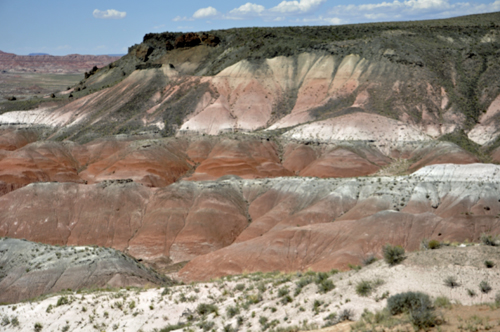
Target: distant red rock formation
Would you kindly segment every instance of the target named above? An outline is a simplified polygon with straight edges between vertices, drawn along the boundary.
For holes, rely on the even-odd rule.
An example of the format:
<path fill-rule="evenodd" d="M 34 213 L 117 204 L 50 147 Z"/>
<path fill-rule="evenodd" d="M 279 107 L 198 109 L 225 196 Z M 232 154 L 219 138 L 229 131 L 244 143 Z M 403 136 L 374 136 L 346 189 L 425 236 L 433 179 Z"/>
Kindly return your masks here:
<path fill-rule="evenodd" d="M 83 73 L 92 69 L 94 66 L 101 67 L 105 66 L 117 60 L 121 57 L 117 56 L 99 55 L 86 55 L 72 54 L 64 56 L 41 55 L 33 56 L 16 55 L 12 53 L 7 53 L 0 51 L 0 71 L 15 72 L 29 72 L 52 73 Z"/>

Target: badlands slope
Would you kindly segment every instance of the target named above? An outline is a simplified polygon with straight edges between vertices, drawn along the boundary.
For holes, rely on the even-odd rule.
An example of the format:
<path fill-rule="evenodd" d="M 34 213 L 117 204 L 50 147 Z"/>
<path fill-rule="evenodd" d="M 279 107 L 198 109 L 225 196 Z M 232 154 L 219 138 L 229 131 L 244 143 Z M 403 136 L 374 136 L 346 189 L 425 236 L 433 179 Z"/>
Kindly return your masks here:
<path fill-rule="evenodd" d="M 391 177 L 367 177 L 340 179 L 288 178 L 245 180 L 230 178 L 225 180 L 201 182 L 181 181 L 163 188 L 151 189 L 134 182 L 124 181 L 105 181 L 94 185 L 70 183 L 44 183 L 32 184 L 0 197 L 0 236 L 14 237 L 52 244 L 105 246 L 124 251 L 157 267 L 166 270 L 173 265 L 190 261 L 178 274 L 185 281 L 204 280 L 230 274 L 239 274 L 245 271 L 289 271 L 313 269 L 323 271 L 359 263 L 368 255 L 380 256 L 382 246 L 388 243 L 401 245 L 408 250 L 417 250 L 423 237 L 444 241 L 477 241 L 483 232 L 500 233 L 499 166 L 484 164 L 456 165 L 446 164 L 425 167 L 409 176 Z"/>
<path fill-rule="evenodd" d="M 122 251 L 149 266 L 187 282 L 250 272 L 344 270 L 371 255 L 381 257 L 381 248 L 388 242 L 414 252 L 424 238 L 447 242 L 478 241 L 482 233 L 500 234 L 499 148 L 500 48 L 499 12 L 444 20 L 345 26 L 236 29 L 184 34 L 180 33 L 147 34 L 141 43 L 132 46 L 125 57 L 92 73 L 69 90 L 59 92 L 47 100 L 0 102 L 0 236 L 63 246 L 68 254 L 81 246 L 100 246 Z M 41 293 L 60 290 L 40 278 Z M 93 286 L 113 285 L 105 277 Z M 124 278 L 122 286 L 138 281 Z"/>
<path fill-rule="evenodd" d="M 365 309 L 374 312 L 381 311 L 386 305 L 386 297 L 410 290 L 428 293 L 433 300 L 444 297 L 454 304 L 473 305 L 492 302 L 500 287 L 498 275 L 499 271 L 498 249 L 493 247 L 470 246 L 466 247 L 448 247 L 409 254 L 400 266 L 389 267 L 384 261 L 378 261 L 359 270 L 319 275 L 311 271 L 304 273 L 259 273 L 218 279 L 212 282 L 147 289 L 105 289 L 98 291 L 65 292 L 56 296 L 13 305 L 0 306 L 0 315 L 3 319 L 0 331 L 30 331 L 39 323 L 47 331 L 69 330 L 74 331 L 131 331 L 183 330 L 187 328 L 193 331 L 221 330 L 274 331 L 279 329 L 300 330 L 309 330 L 336 324 L 335 331 L 351 331 L 351 323 L 343 319 L 358 320 Z M 498 328 L 498 307 L 493 306 L 467 307 L 461 312 L 462 327 L 470 320 L 485 320 L 491 332 Z M 455 319 L 445 308 L 438 308 L 437 313 L 447 319 L 438 329 L 445 331 L 458 330 L 458 326 L 449 324 Z M 364 297 L 355 290 L 362 281 L 374 283 L 373 290 Z M 412 330 L 407 318 L 399 317 L 389 326 L 404 330 Z M 460 285 L 452 289 L 444 285 L 444 279 L 454 276 Z M 478 285 L 486 281 L 492 290 L 483 294 Z M 496 264 L 494 268 L 486 268 L 482 262 L 489 258 Z M 322 287 L 318 277 L 331 282 L 330 287 Z M 378 319 L 384 317 L 379 313 Z M 485 324 L 477 323 L 469 326 Z"/>

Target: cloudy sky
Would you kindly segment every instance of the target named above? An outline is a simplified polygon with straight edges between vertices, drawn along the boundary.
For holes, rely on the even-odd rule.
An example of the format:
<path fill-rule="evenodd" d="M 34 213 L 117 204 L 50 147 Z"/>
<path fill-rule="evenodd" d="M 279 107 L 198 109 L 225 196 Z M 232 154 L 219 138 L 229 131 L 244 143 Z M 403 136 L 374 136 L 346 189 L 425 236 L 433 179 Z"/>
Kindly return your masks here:
<path fill-rule="evenodd" d="M 86 0 L 82 1 L 70 0 L 0 0 L 0 50 L 20 54 L 39 52 L 60 55 L 76 53 L 83 54 L 115 54 L 126 53 L 128 46 L 141 42 L 143 35 L 149 32 L 178 31 L 198 31 L 238 27 L 258 26 L 333 25 L 352 23 L 411 20 L 441 18 L 478 13 L 500 11 L 500 0 L 321 0 L 293 0 L 289 1 L 257 0 L 250 2 L 243 0 L 224 1 L 220 0 L 185 0 L 181 1 L 163 0 Z"/>

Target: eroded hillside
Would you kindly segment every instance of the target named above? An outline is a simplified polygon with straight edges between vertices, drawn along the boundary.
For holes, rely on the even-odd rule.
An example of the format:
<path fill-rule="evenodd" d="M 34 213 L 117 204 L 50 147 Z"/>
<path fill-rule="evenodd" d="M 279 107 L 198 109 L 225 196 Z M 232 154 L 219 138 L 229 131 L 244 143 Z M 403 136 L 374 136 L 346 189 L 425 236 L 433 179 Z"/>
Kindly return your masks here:
<path fill-rule="evenodd" d="M 400 245 L 410 251 L 418 249 L 423 238 L 444 242 L 478 241 L 482 234 L 500 234 L 499 166 L 500 56 L 500 13 L 495 13 L 442 20 L 341 26 L 234 29 L 205 32 L 146 34 L 142 43 L 132 46 L 126 56 L 107 66 L 87 73 L 80 83 L 45 100 L 0 102 L 0 235 L 53 245 L 81 246 L 96 245 L 122 251 L 147 265 L 186 281 L 196 281 L 248 272 L 271 271 L 328 271 L 333 268 L 346 269 L 372 255 L 380 257 L 384 244 Z M 59 291 L 46 283 L 43 292 Z"/>

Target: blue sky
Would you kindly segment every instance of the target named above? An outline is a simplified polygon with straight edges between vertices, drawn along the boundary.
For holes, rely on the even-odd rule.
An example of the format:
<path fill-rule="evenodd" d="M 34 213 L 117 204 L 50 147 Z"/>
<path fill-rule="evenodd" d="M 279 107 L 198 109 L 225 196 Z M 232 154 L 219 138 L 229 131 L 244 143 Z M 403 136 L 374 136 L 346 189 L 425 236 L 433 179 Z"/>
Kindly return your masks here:
<path fill-rule="evenodd" d="M 141 42 L 144 35 L 149 32 L 178 31 L 198 31 L 237 27 L 260 26 L 324 25 L 370 22 L 411 20 L 441 18 L 485 12 L 500 11 L 500 0 L 343 0 L 280 0 L 254 1 L 186 0 L 181 1 L 161 0 L 152 1 L 148 0 L 85 0 L 81 1 L 73 0 L 0 0 L 0 50 L 20 54 L 39 52 L 60 55 L 76 53 L 83 54 L 103 54 L 126 53 L 128 46 Z"/>

